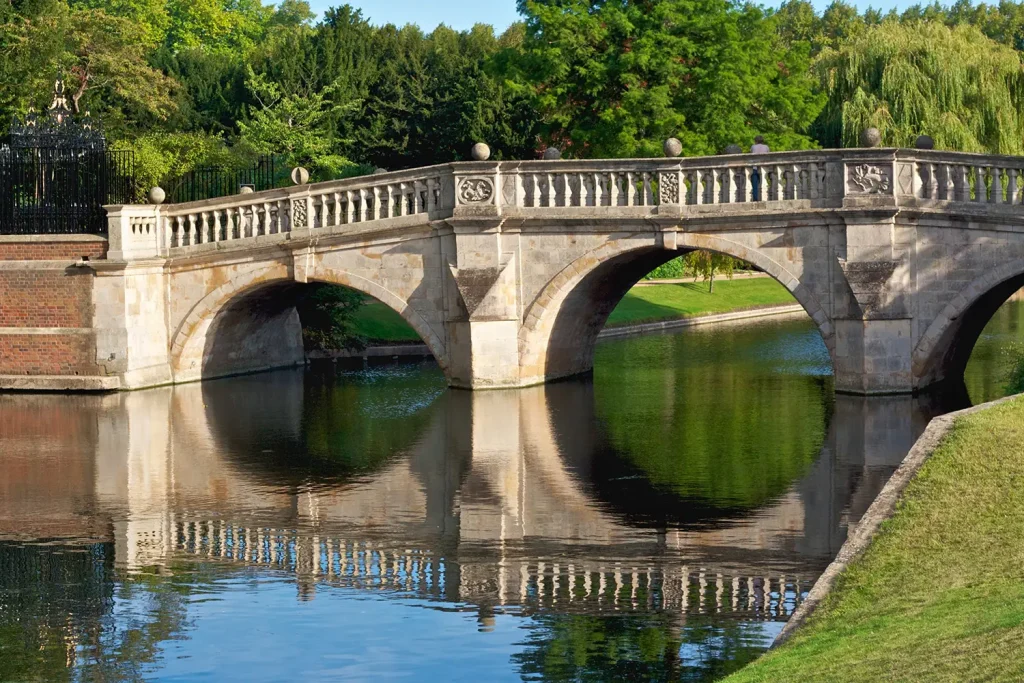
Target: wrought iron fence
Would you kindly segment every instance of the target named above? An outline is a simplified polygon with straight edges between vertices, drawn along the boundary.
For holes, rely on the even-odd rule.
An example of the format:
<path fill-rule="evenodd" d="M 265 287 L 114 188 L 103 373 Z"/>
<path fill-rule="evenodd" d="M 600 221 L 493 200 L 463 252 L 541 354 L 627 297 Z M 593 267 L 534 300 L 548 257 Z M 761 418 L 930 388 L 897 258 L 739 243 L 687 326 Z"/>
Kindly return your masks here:
<path fill-rule="evenodd" d="M 250 187 L 255 191 L 267 190 L 287 184 L 286 169 L 272 154 L 260 158 L 250 167 L 235 169 L 219 167 L 200 167 L 166 182 L 167 202 L 178 203 L 202 200 L 237 194 L 241 191 L 241 187 Z"/>
<path fill-rule="evenodd" d="M 117 152 L 69 147 L 0 147 L 0 234 L 55 234 L 102 233 L 106 231 L 106 217 L 103 206 L 107 204 L 123 204 L 137 201 L 134 178 L 134 157 L 131 152 L 121 151 Z"/>

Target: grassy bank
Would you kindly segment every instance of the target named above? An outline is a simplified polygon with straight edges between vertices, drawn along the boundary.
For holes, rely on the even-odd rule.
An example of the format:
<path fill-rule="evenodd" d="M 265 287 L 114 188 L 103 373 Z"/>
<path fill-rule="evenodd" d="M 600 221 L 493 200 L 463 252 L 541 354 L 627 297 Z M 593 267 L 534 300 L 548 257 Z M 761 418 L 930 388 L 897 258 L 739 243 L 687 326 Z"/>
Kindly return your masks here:
<path fill-rule="evenodd" d="M 765 278 L 722 280 L 716 282 L 714 294 L 709 293 L 706 283 L 690 283 L 657 284 L 634 287 L 623 299 L 611 315 L 607 325 L 612 326 L 703 315 L 794 303 L 793 298 L 785 288 L 773 279 Z M 419 337 L 399 315 L 378 301 L 370 300 L 355 314 L 356 332 L 372 342 L 399 343 L 419 341 Z"/>
<path fill-rule="evenodd" d="M 820 609 L 790 642 L 727 679 L 729 683 L 813 681 L 869 682 L 884 681 L 1024 681 L 1024 440 L 1024 397 L 960 419 L 908 488 L 895 516 L 889 520 L 863 557 L 851 565 Z"/>
<path fill-rule="evenodd" d="M 771 306 L 794 304 L 795 300 L 785 287 L 770 277 L 729 280 L 716 280 L 714 293 L 709 293 L 707 284 L 699 281 L 667 284 L 654 284 L 635 287 L 624 297 L 609 317 L 607 326 L 616 326 L 669 319 L 691 317 Z"/>

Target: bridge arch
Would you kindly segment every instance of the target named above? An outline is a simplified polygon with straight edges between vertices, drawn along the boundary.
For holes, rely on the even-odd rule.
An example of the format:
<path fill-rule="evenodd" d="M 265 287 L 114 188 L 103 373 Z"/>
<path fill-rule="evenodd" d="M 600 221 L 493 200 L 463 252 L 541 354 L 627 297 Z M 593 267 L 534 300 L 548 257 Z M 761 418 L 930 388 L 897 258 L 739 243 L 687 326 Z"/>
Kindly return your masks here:
<path fill-rule="evenodd" d="M 305 283 L 296 282 L 289 267 L 279 262 L 261 265 L 237 274 L 202 297 L 189 311 L 172 336 L 170 347 L 171 370 L 175 382 L 190 381 L 299 363 L 304 357 L 301 342 L 301 328 L 294 306 Z M 444 341 L 423 317 L 402 298 L 376 282 L 340 269 L 319 266 L 309 275 L 308 282 L 345 286 L 377 299 L 400 315 L 422 339 L 443 371 L 447 372 L 448 359 Z M 224 334 L 226 325 L 216 324 L 226 314 L 234 314 L 232 323 L 242 326 L 233 336 L 234 342 L 254 337 L 272 326 L 286 327 L 275 341 L 285 344 L 284 355 L 271 356 L 262 364 L 254 358 L 248 370 L 210 368 L 211 351 L 218 334 Z M 268 308 L 259 305 L 267 300 L 272 305 Z"/>
<path fill-rule="evenodd" d="M 921 337 L 913 352 L 912 368 L 918 390 L 946 379 L 958 379 L 962 376 L 976 344 L 985 327 L 999 308 L 1017 291 L 1024 287 L 1024 259 L 1019 259 L 990 270 L 973 281 L 950 301 L 930 324 Z"/>
<path fill-rule="evenodd" d="M 525 312 L 524 322 L 519 335 L 520 364 L 523 383 L 539 382 L 580 373 L 591 368 L 597 338 L 611 312 L 629 289 L 654 268 L 688 251 L 704 249 L 718 252 L 741 259 L 756 266 L 786 287 L 815 323 L 834 363 L 835 345 L 835 330 L 825 310 L 810 290 L 787 268 L 758 250 L 717 235 L 678 232 L 675 250 L 652 243 L 649 237 L 631 234 L 615 238 L 571 262 L 544 286 Z"/>

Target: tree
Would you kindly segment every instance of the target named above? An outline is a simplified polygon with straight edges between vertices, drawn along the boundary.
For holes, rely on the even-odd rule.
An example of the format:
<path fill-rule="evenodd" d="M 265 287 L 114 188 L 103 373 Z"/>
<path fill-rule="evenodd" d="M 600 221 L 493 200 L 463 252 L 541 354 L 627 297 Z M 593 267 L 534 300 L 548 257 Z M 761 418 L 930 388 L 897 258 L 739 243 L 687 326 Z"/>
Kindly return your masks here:
<path fill-rule="evenodd" d="M 313 286 L 312 292 L 301 301 L 297 307 L 303 330 L 303 339 L 306 350 L 329 351 L 347 349 L 360 349 L 365 347 L 365 340 L 354 331 L 354 314 L 363 305 L 365 298 L 360 292 L 341 286 L 319 284 Z"/>
<path fill-rule="evenodd" d="M 878 127 L 886 145 L 910 147 L 919 134 L 932 135 L 938 148 L 1004 154 L 1024 154 L 1024 118 L 1021 113 L 1024 102 L 1024 74 L 1018 53 L 984 36 L 978 29 L 967 25 L 950 28 L 935 22 L 900 23 L 889 19 L 836 49 L 824 50 L 814 68 L 829 99 L 818 125 L 821 142 L 827 146 L 855 146 L 861 130 L 870 126 Z"/>
<path fill-rule="evenodd" d="M 543 141 L 579 157 L 660 156 L 663 142 L 669 136 L 679 137 L 687 154 L 715 153 L 730 143 L 752 139 L 755 134 L 765 134 L 771 144 L 779 144 L 772 136 L 786 136 L 786 146 L 808 147 L 813 143 L 801 133 L 817 115 L 817 107 L 779 107 L 780 102 L 814 102 L 816 98 L 806 73 L 807 51 L 779 52 L 773 28 L 761 10 L 751 5 L 737 6 L 723 0 L 666 0 L 654 3 L 638 0 L 610 3 L 593 0 L 520 0 L 519 9 L 526 17 L 526 36 L 521 53 L 510 65 L 509 80 L 531 96 L 543 119 Z"/>
<path fill-rule="evenodd" d="M 172 196 L 176 188 L 174 183 L 189 171 L 206 166 L 232 168 L 250 164 L 255 161 L 256 153 L 244 145 L 229 147 L 221 136 L 197 132 L 162 132 L 143 135 L 136 138 L 117 141 L 112 145 L 115 150 L 129 150 L 134 152 L 136 192 L 139 197 L 144 197 L 149 188 L 160 185 Z"/>
<path fill-rule="evenodd" d="M 23 113 L 30 107 L 46 107 L 54 78 L 64 76 L 72 108 L 77 112 L 88 110 L 102 119 L 108 131 L 116 135 L 128 127 L 165 122 L 176 107 L 172 95 L 174 82 L 147 62 L 147 56 L 154 47 L 149 27 L 98 9 L 68 5 L 57 0 L 43 0 L 35 3 L 25 3 L 17 10 L 11 5 L 0 5 L 0 50 L 6 55 L 0 62 L 0 115 Z"/>
<path fill-rule="evenodd" d="M 736 259 L 728 255 L 713 251 L 705 250 L 694 250 L 685 255 L 685 264 L 694 274 L 694 278 L 701 276 L 704 281 L 709 283 L 709 294 L 714 292 L 714 281 L 716 274 L 723 274 L 731 280 L 736 264 Z"/>
<path fill-rule="evenodd" d="M 245 119 L 239 122 L 240 139 L 260 154 L 283 153 L 289 165 L 307 165 L 319 179 L 331 179 L 354 170 L 357 165 L 338 153 L 331 129 L 326 125 L 331 114 L 354 106 L 354 103 L 338 103 L 331 100 L 336 88 L 332 85 L 313 92 L 285 94 L 280 86 L 250 68 L 246 84 L 257 104 L 249 110 Z"/>

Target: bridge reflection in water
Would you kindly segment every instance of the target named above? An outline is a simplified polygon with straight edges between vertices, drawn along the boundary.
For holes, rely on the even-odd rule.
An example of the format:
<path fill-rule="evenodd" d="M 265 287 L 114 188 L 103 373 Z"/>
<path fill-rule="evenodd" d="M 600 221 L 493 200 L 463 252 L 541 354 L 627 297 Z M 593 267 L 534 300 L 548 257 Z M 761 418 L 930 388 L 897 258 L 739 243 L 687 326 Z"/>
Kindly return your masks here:
<path fill-rule="evenodd" d="M 920 398 L 835 397 L 827 429 L 799 476 L 750 507 L 702 493 L 672 491 L 606 461 L 622 462 L 588 380 L 513 391 L 465 392 L 446 390 L 439 371 L 412 367 L 335 385 L 332 379 L 297 370 L 111 396 L 0 396 L 4 451 L 0 456 L 0 540 L 111 543 L 115 565 L 129 572 L 171 573 L 185 557 L 220 564 L 228 571 L 261 568 L 293 574 L 300 597 L 312 600 L 319 584 L 404 593 L 428 599 L 476 606 L 484 622 L 499 610 L 573 612 L 664 610 L 680 615 L 714 613 L 749 620 L 785 620 L 842 544 L 848 525 L 856 522 L 936 409 Z M 602 499 L 610 484 L 601 477 L 623 480 L 633 497 L 623 500 Z M 831 397 L 830 385 L 805 377 L 814 390 Z M 678 517 L 676 509 L 699 511 Z"/>

